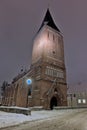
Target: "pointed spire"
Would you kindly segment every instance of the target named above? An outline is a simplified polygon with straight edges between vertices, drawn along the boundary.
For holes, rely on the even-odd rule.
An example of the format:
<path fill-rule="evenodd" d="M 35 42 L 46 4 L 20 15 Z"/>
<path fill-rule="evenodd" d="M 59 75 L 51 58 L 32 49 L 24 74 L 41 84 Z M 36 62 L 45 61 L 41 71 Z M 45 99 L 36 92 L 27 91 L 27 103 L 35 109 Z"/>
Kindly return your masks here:
<path fill-rule="evenodd" d="M 49 9 L 48 7 L 46 14 L 42 23 L 40 29 L 45 25 L 47 25 L 56 30 L 59 32 L 60 32 L 60 31 L 55 24 L 49 10 Z"/>
<path fill-rule="evenodd" d="M 50 7 L 50 3 L 48 3 L 48 5 L 47 9 L 51 8 Z"/>

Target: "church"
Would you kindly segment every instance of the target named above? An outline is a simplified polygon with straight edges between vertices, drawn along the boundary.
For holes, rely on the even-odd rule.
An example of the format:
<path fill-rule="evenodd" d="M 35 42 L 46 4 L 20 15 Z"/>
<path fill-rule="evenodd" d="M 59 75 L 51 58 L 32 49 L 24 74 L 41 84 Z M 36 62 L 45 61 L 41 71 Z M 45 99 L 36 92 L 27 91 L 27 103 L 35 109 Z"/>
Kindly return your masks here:
<path fill-rule="evenodd" d="M 14 78 L 12 82 L 5 90 L 5 92 L 2 101 L 2 105 L 13 106 L 26 107 L 43 106 L 44 109 L 53 109 L 54 106 L 67 106 L 67 87 L 66 74 L 66 70 L 64 56 L 64 47 L 63 36 L 60 30 L 56 25 L 52 16 L 49 9 L 47 9 L 45 16 L 39 29 L 35 36 L 34 40 L 33 41 L 32 60 L 30 68 L 28 71 L 23 72 Z"/>

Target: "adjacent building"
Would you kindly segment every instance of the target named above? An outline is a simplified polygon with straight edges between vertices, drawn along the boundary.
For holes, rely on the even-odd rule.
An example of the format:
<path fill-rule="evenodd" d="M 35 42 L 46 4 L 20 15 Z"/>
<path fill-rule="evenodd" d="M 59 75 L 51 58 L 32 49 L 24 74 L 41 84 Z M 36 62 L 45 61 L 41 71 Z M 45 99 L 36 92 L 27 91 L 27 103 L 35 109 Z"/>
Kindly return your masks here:
<path fill-rule="evenodd" d="M 72 85 L 71 85 L 67 92 L 68 92 L 67 97 L 67 103 L 69 107 L 87 107 L 87 83 L 78 83 L 80 84 Z"/>

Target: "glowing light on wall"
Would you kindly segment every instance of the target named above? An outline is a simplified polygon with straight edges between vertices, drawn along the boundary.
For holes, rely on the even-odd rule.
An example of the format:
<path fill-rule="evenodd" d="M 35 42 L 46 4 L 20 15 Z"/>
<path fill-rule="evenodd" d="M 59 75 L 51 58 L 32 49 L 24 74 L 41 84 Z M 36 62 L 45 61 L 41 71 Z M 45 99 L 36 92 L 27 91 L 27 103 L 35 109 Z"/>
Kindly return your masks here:
<path fill-rule="evenodd" d="M 78 103 L 81 103 L 81 99 L 78 99 Z"/>
<path fill-rule="evenodd" d="M 31 79 L 27 79 L 26 81 L 27 85 L 31 85 L 32 84 L 32 80 Z"/>
<path fill-rule="evenodd" d="M 47 40 L 45 36 L 43 36 L 40 40 L 39 47 L 43 47 L 43 45 L 47 43 Z"/>
<path fill-rule="evenodd" d="M 86 103 L 86 99 L 83 99 L 83 103 L 85 104 Z"/>

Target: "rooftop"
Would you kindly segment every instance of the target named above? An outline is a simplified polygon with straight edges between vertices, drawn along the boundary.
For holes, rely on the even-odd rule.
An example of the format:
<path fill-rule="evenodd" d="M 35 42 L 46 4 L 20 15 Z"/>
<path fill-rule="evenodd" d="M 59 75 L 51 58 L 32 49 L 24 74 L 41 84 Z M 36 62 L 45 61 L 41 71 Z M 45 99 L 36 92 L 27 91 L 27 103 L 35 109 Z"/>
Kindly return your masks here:
<path fill-rule="evenodd" d="M 59 30 L 54 22 L 54 21 L 48 8 L 47 11 L 45 15 L 44 19 L 39 30 L 45 25 L 47 25 L 59 32 L 61 31 Z"/>

